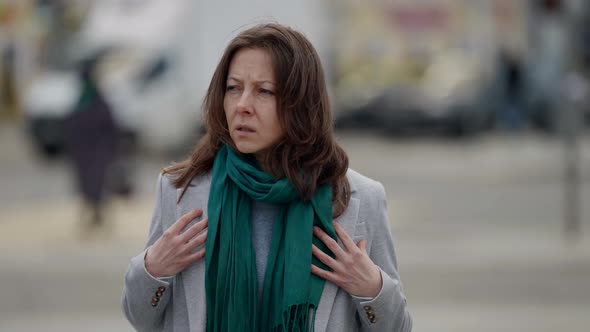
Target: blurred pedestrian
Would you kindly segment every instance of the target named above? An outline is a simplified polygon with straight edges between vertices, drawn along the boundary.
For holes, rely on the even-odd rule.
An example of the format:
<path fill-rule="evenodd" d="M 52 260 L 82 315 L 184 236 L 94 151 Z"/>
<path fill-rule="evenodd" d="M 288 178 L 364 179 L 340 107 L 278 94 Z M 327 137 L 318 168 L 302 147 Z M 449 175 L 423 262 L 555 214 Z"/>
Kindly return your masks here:
<path fill-rule="evenodd" d="M 348 168 L 348 156 L 335 140 L 327 90 L 319 57 L 310 42 L 299 32 L 278 24 L 263 24 L 245 30 L 231 41 L 215 71 L 204 102 L 207 132 L 188 159 L 165 169 L 159 178 L 157 200 L 146 250 L 131 260 L 125 279 L 123 306 L 127 318 L 138 331 L 354 331 L 411 331 L 412 322 L 402 291 L 386 209 L 386 196 L 382 185 Z"/>
<path fill-rule="evenodd" d="M 522 103 L 523 83 L 523 69 L 522 62 L 519 56 L 506 50 L 501 50 L 499 58 L 503 89 L 504 102 L 501 106 L 498 118 L 501 129 L 517 131 L 523 129 L 527 121 L 527 116 Z"/>
<path fill-rule="evenodd" d="M 89 229 L 93 229 L 102 225 L 104 221 L 103 213 L 108 172 L 116 157 L 117 141 L 118 134 L 117 127 L 113 118 L 110 105 L 101 93 L 96 77 L 96 68 L 101 58 L 99 54 L 82 62 L 79 71 L 81 86 L 80 96 L 73 110 L 65 121 L 65 147 L 74 169 L 78 189 L 82 197 L 84 205 L 82 218 L 83 226 Z"/>

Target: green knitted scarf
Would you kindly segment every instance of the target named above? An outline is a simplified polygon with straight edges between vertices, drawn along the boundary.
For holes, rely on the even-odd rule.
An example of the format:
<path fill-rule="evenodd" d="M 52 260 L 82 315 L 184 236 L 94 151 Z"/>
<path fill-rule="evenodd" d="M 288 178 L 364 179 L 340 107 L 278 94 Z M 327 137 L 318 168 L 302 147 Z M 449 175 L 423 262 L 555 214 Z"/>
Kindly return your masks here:
<path fill-rule="evenodd" d="M 333 256 L 323 243 L 312 235 L 313 225 L 319 226 L 334 238 L 337 238 L 332 223 L 332 194 L 330 185 L 321 185 L 310 201 L 305 203 L 286 178 L 276 179 L 262 171 L 252 156 L 242 157 L 225 145 L 220 148 L 215 158 L 208 207 L 209 226 L 206 247 L 206 270 L 207 332 L 241 331 L 245 332 L 290 331 L 312 331 L 315 314 L 325 282 L 310 272 L 311 264 L 327 268 L 311 254 L 312 243 L 325 252 Z M 258 303 L 258 292 L 255 253 L 251 238 L 251 200 L 278 204 L 280 208 L 278 219 L 274 224 L 269 255 L 263 285 L 262 303 Z"/>

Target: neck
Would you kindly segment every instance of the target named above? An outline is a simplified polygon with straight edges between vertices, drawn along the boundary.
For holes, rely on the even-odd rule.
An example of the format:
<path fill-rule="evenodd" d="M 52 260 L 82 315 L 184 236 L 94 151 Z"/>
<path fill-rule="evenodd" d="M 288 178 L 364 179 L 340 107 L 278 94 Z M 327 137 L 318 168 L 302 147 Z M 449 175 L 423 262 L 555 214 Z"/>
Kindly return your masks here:
<path fill-rule="evenodd" d="M 270 155 L 269 156 L 270 152 L 271 151 L 267 150 L 265 151 L 261 151 L 255 154 L 254 155 L 255 158 L 258 164 L 262 170 L 268 174 L 273 176 L 276 180 L 284 176 L 282 169 L 278 169 L 275 167 L 273 168 L 271 163 L 270 160 L 271 160 Z"/>
<path fill-rule="evenodd" d="M 268 162 L 267 163 L 268 157 L 268 153 L 266 152 L 259 152 L 255 154 L 255 158 L 257 162 L 263 171 L 269 174 L 273 174 L 273 173 Z"/>

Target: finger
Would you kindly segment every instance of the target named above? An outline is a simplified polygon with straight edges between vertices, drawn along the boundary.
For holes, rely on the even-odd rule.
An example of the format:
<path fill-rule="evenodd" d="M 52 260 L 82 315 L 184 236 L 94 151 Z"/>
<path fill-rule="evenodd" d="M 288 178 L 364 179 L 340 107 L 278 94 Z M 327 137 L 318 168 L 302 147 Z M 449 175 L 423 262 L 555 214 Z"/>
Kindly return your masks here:
<path fill-rule="evenodd" d="M 364 251 L 365 253 L 366 251 L 366 247 L 367 241 L 363 239 L 364 240 L 360 240 L 358 244 L 358 248 Z"/>
<path fill-rule="evenodd" d="M 335 274 L 329 271 L 325 270 L 322 269 L 313 264 L 311 266 L 311 273 L 321 278 L 329 281 L 335 283 L 336 277 L 335 279 Z"/>
<path fill-rule="evenodd" d="M 206 229 L 205 231 L 198 235 L 198 236 L 187 243 L 187 250 L 190 252 L 196 248 L 197 248 L 204 244 L 206 240 L 208 231 Z"/>
<path fill-rule="evenodd" d="M 205 254 L 205 248 L 201 248 L 203 249 L 197 251 L 197 252 L 191 254 L 186 257 L 188 264 L 190 264 L 200 260 L 203 259 L 203 258 Z"/>
<path fill-rule="evenodd" d="M 183 229 L 193 220 L 198 217 L 202 216 L 202 209 L 194 209 L 189 212 L 181 217 L 170 227 L 170 230 L 175 234 L 180 234 Z"/>
<path fill-rule="evenodd" d="M 204 218 L 204 219 L 196 223 L 190 227 L 184 232 L 182 234 L 182 242 L 188 242 L 208 226 L 208 218 Z"/>
<path fill-rule="evenodd" d="M 314 235 L 324 243 L 332 252 L 335 256 L 339 258 L 344 256 L 346 254 L 345 253 L 337 242 L 333 239 L 326 233 L 318 227 L 314 225 L 313 231 Z"/>
<path fill-rule="evenodd" d="M 336 260 L 335 260 L 331 257 L 312 244 L 312 254 L 320 260 L 320 261 L 333 270 L 335 270 L 338 264 Z"/>
<path fill-rule="evenodd" d="M 342 226 L 337 223 L 334 223 L 334 227 L 338 237 L 340 239 L 343 244 L 346 251 L 351 252 L 357 248 L 357 247 L 352 239 L 344 229 Z"/>

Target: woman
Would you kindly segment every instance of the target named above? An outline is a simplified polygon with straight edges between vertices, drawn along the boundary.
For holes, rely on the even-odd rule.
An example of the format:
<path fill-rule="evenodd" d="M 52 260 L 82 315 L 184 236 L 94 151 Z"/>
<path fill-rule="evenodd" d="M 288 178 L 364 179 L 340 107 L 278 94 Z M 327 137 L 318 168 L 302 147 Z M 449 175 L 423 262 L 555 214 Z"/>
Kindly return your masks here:
<path fill-rule="evenodd" d="M 189 158 L 164 170 L 158 181 L 158 195 L 146 250 L 131 261 L 125 280 L 123 307 L 127 318 L 138 331 L 410 331 L 412 323 L 401 288 L 386 210 L 384 189 L 382 185 L 348 169 L 348 158 L 334 138 L 328 97 L 320 60 L 312 45 L 301 33 L 277 24 L 264 24 L 242 31 L 227 47 L 214 74 L 204 102 L 207 132 Z"/>

